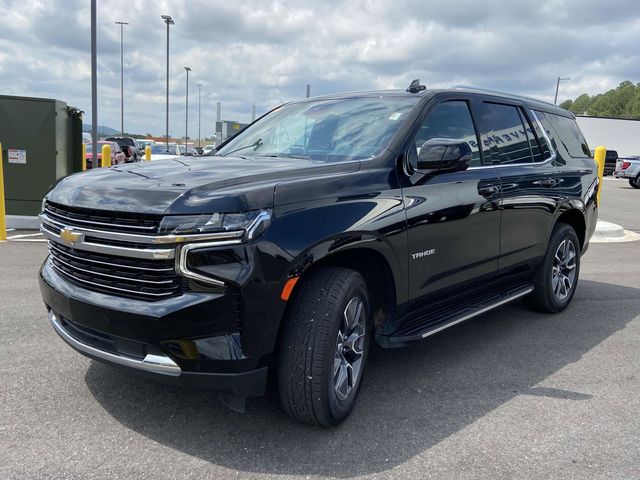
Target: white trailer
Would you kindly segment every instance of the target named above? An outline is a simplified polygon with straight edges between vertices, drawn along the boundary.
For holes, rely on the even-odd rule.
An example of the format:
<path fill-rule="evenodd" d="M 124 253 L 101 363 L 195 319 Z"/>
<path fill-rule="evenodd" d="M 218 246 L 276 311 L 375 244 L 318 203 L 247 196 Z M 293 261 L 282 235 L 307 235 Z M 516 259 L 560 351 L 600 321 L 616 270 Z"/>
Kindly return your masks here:
<path fill-rule="evenodd" d="M 587 141 L 590 148 L 593 149 L 597 146 L 603 145 L 609 150 L 613 150 L 617 151 L 619 157 L 626 157 L 640 155 L 640 120 L 632 120 L 598 117 L 576 116 L 577 122 Z"/>

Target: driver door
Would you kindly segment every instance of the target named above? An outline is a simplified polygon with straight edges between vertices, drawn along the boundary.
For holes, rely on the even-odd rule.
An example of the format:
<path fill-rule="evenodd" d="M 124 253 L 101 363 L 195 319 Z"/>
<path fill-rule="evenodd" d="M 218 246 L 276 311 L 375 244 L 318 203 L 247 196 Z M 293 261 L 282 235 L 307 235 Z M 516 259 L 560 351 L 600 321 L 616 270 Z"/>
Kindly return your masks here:
<path fill-rule="evenodd" d="M 406 154 L 407 184 L 403 191 L 408 230 L 409 298 L 416 302 L 430 298 L 434 294 L 471 283 L 492 279 L 496 275 L 500 244 L 500 180 L 496 167 L 483 164 L 483 157 L 472 111 L 472 99 L 462 96 L 447 97 L 428 106 Z M 466 141 L 472 149 L 472 158 L 467 169 L 460 171 L 431 171 L 421 174 L 417 169 L 417 159 L 420 147 L 429 139 L 446 138 Z"/>

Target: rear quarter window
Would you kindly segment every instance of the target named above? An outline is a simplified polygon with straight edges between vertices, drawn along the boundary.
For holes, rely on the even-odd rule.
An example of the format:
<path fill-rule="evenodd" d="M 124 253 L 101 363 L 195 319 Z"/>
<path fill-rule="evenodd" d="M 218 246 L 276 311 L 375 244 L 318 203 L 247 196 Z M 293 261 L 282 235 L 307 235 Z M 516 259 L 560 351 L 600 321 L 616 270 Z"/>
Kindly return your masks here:
<path fill-rule="evenodd" d="M 575 120 L 571 118 L 545 112 L 538 112 L 538 115 L 544 117 L 551 126 L 557 143 L 561 143 L 571 157 L 578 158 L 589 158 L 592 156 L 588 146 L 586 140 L 580 131 Z"/>

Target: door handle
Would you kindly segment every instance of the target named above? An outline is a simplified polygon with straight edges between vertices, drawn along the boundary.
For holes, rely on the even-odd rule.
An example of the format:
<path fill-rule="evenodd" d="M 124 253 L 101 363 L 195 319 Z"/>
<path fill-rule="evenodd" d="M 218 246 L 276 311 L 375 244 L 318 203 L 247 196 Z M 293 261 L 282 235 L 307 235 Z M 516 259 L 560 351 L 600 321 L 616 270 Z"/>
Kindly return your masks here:
<path fill-rule="evenodd" d="M 548 188 L 556 186 L 559 182 L 558 180 L 554 179 L 541 179 L 543 180 L 538 180 L 533 182 L 534 185 L 537 185 Z"/>
<path fill-rule="evenodd" d="M 500 192 L 500 187 L 495 185 L 490 185 L 488 186 L 478 187 L 478 193 L 483 196 L 487 198 L 491 197 L 496 194 Z"/>

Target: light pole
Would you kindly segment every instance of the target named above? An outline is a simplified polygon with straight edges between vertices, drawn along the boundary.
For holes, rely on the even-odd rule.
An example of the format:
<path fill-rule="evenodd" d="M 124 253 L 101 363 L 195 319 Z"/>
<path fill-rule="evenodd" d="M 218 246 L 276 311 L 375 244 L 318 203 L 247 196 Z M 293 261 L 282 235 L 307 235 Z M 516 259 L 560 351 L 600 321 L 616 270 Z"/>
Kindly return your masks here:
<path fill-rule="evenodd" d="M 197 84 L 198 88 L 198 147 L 201 148 L 201 88 L 202 84 L 199 83 Z"/>
<path fill-rule="evenodd" d="M 167 37 L 166 48 L 167 52 L 166 59 L 166 151 L 169 152 L 169 26 L 175 24 L 172 18 L 168 15 L 161 15 L 161 17 L 167 25 Z"/>
<path fill-rule="evenodd" d="M 121 136 L 124 136 L 124 103 L 123 96 L 124 98 L 123 87 L 123 29 L 124 25 L 129 25 L 129 23 L 120 21 L 117 21 L 114 23 L 120 25 L 121 53 Z"/>
<path fill-rule="evenodd" d="M 92 0 L 91 3 L 91 76 L 92 108 L 92 130 L 91 134 L 92 138 L 92 144 L 96 152 L 97 139 L 97 62 L 96 21 L 96 9 L 97 11 L 96 0 Z"/>
<path fill-rule="evenodd" d="M 185 66 L 184 68 L 186 72 L 186 97 L 185 101 L 186 105 L 186 109 L 185 130 L 185 156 L 187 152 L 188 130 L 188 97 L 189 75 L 190 70 L 191 72 L 191 67 Z"/>
<path fill-rule="evenodd" d="M 570 77 L 557 77 L 557 80 L 555 93 L 554 100 L 554 104 L 557 104 L 557 99 L 558 95 L 559 87 L 560 82 L 564 80 L 570 80 Z"/>

